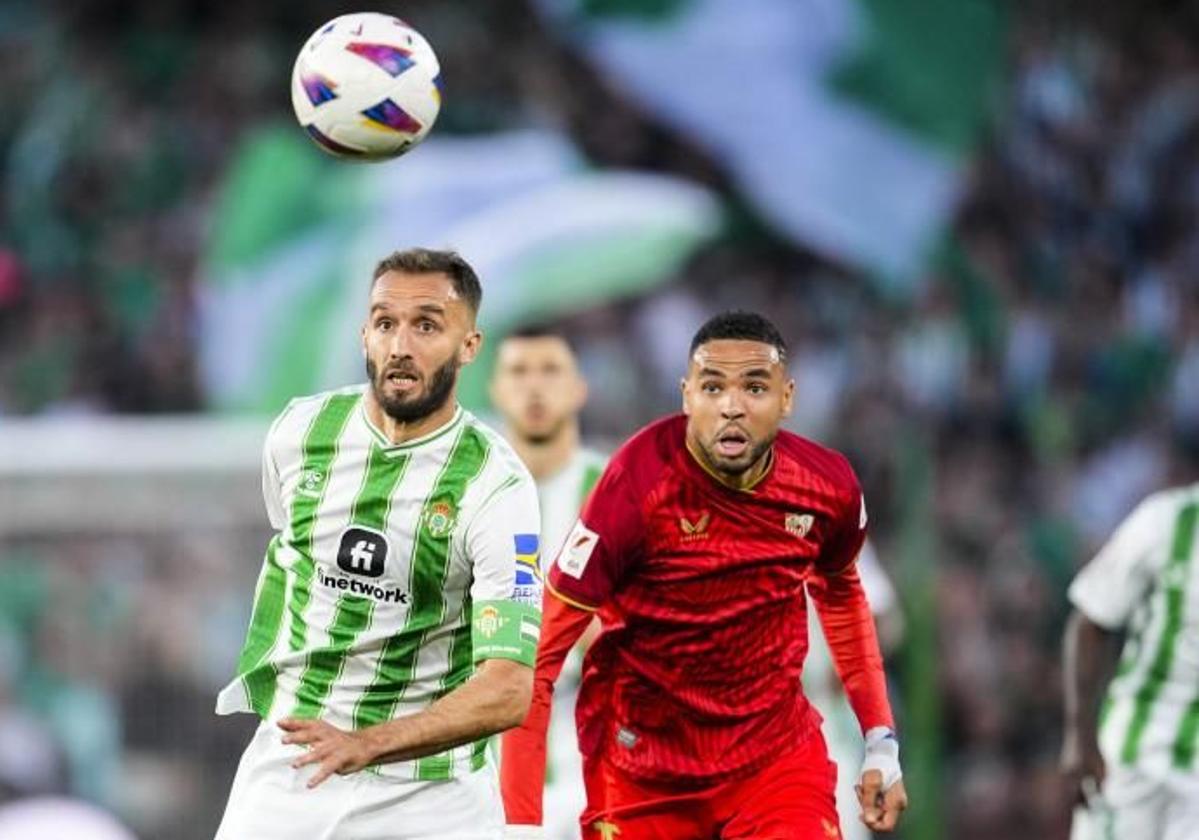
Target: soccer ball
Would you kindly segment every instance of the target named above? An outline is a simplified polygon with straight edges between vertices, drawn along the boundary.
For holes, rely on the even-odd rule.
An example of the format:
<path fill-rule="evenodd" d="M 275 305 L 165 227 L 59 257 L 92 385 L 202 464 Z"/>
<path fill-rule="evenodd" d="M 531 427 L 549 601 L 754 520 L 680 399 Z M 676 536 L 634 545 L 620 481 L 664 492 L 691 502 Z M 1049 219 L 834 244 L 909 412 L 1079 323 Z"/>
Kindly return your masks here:
<path fill-rule="evenodd" d="M 301 126 L 323 151 L 343 159 L 381 160 L 399 156 L 420 142 L 431 129 L 441 107 L 439 62 L 427 41 L 414 29 L 398 18 L 378 13 L 352 13 L 335 18 L 316 30 L 301 49 L 293 69 L 291 88 L 294 111 Z"/>

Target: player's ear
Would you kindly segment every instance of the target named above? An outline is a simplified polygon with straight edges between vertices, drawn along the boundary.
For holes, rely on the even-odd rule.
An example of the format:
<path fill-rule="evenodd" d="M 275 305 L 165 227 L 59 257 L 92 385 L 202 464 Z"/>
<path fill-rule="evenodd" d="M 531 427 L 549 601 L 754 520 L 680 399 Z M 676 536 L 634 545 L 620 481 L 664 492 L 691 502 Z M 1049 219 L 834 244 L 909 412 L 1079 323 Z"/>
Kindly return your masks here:
<path fill-rule="evenodd" d="M 471 364 L 477 356 L 482 346 L 483 340 L 483 336 L 482 332 L 476 329 L 472 329 L 466 335 L 459 349 L 458 355 L 459 363 L 463 365 Z"/>
<path fill-rule="evenodd" d="M 364 323 L 360 329 L 361 350 L 363 358 L 368 358 L 367 339 L 367 325 Z"/>
<path fill-rule="evenodd" d="M 691 395 L 688 378 L 684 377 L 680 379 L 680 387 L 682 398 L 682 407 L 684 415 L 691 415 L 691 410 L 690 399 Z"/>
<path fill-rule="evenodd" d="M 783 417 L 790 416 L 792 410 L 794 398 L 795 386 L 795 380 L 792 378 L 785 383 L 783 391 L 782 403 Z"/>

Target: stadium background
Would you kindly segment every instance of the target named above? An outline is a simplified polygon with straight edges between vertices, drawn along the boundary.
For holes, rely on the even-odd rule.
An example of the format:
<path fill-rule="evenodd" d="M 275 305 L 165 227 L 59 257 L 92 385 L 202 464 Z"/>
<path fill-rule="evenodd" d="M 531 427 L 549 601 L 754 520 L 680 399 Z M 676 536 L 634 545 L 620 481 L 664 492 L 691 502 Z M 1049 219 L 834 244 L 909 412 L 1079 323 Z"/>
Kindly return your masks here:
<path fill-rule="evenodd" d="M 217 4 L 183 0 L 5 3 L 0 9 L 0 62 L 7 70 L 0 136 L 0 783 L 4 799 L 63 791 L 115 811 L 144 840 L 210 838 L 250 722 L 212 716 L 244 630 L 266 530 L 256 489 L 257 448 L 267 415 L 290 394 L 356 379 L 355 326 L 371 262 L 395 245 L 456 245 L 482 269 L 492 336 L 522 321 L 549 319 L 571 333 L 593 390 L 583 427 L 590 440 L 610 443 L 675 405 L 687 338 L 707 314 L 731 306 L 766 310 L 792 340 L 799 397 L 793 428 L 849 452 L 864 482 L 881 559 L 897 581 L 908 625 L 904 645 L 889 665 L 899 703 L 912 810 L 903 839 L 1065 837 L 1066 797 L 1054 771 L 1060 739 L 1059 641 L 1068 577 L 1145 492 L 1192 477 L 1199 407 L 1199 26 L 1182 4 L 1001 3 L 982 0 L 416 0 L 374 8 L 401 15 L 427 34 L 442 60 L 446 104 L 432 140 L 402 161 L 373 169 L 323 159 L 291 121 L 287 84 L 295 49 L 318 23 L 345 9 L 314 2 Z M 481 369 L 464 386 L 469 404 L 482 410 Z"/>

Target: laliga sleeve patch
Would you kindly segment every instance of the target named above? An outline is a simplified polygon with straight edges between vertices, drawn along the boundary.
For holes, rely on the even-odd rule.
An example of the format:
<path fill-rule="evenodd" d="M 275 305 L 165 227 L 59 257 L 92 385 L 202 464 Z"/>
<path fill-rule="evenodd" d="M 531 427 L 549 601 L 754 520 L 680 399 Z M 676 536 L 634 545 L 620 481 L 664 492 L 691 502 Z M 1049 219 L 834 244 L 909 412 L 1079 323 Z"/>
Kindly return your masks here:
<path fill-rule="evenodd" d="M 599 542 L 600 536 L 585 526 L 582 521 L 578 520 L 562 546 L 556 561 L 559 568 L 563 573 L 577 579 L 581 578 L 594 551 Z"/>

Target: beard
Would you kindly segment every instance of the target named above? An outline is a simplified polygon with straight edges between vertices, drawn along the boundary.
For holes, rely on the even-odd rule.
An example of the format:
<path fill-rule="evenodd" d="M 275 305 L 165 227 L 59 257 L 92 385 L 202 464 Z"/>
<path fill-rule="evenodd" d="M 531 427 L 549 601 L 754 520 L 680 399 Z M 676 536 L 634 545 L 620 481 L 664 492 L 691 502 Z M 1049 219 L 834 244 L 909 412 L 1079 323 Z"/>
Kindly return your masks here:
<path fill-rule="evenodd" d="M 711 447 L 703 447 L 705 455 L 711 466 L 719 472 L 731 477 L 740 476 L 759 463 L 771 448 L 776 436 L 772 435 L 766 439 L 755 444 L 751 443 L 746 453 L 734 459 L 730 459 L 719 454 L 715 448 L 715 441 Z"/>
<path fill-rule="evenodd" d="M 408 397 L 388 397 L 385 387 L 387 372 L 397 369 L 407 373 L 416 373 L 415 365 L 409 363 L 390 366 L 380 375 L 377 365 L 369 357 L 366 362 L 366 369 L 374 396 L 386 414 L 399 423 L 410 424 L 424 419 L 445 405 L 453 394 L 459 366 L 456 354 L 451 356 L 445 363 L 434 371 L 425 388 L 418 394 Z"/>

